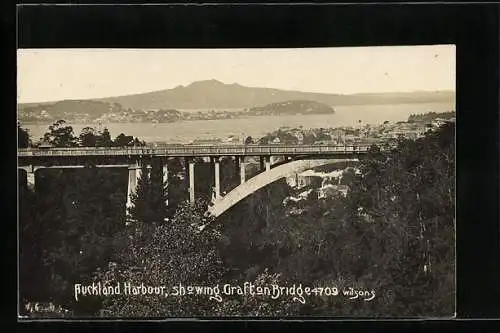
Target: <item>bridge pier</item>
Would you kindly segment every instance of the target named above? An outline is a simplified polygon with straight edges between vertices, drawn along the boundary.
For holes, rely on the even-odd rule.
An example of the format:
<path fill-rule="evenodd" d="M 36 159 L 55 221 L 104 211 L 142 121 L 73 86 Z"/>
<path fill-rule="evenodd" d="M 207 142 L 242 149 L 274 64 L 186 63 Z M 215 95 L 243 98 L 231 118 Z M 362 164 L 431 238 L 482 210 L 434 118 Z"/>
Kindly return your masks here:
<path fill-rule="evenodd" d="M 242 184 L 245 183 L 246 179 L 246 167 L 245 158 L 244 156 L 241 156 L 237 157 L 237 162 L 239 166 L 240 179 L 240 183 Z"/>
<path fill-rule="evenodd" d="M 147 174 L 148 175 L 146 175 L 149 180 L 151 177 L 152 168 L 152 164 L 151 163 L 147 163 L 149 164 L 146 164 Z M 143 174 L 141 173 L 143 172 L 139 171 L 139 176 Z"/>
<path fill-rule="evenodd" d="M 31 190 L 34 191 L 35 191 L 35 176 L 36 168 L 35 168 L 32 166 L 22 166 L 24 167 L 19 167 L 18 170 L 20 169 L 25 171 L 26 173 L 26 187 Z M 19 178 L 21 177 L 19 176 L 18 176 Z M 24 181 L 23 184 L 24 186 Z"/>
<path fill-rule="evenodd" d="M 194 165 L 195 167 L 194 160 L 195 159 L 190 159 L 188 160 L 189 170 L 189 199 L 190 203 L 194 203 L 195 201 L 195 172 Z"/>
<path fill-rule="evenodd" d="M 239 174 L 240 170 L 240 156 L 232 156 L 232 160 L 234 160 L 234 166 L 235 174 Z"/>
<path fill-rule="evenodd" d="M 27 171 L 26 176 L 27 174 L 27 188 L 33 191 L 35 191 L 36 182 L 36 178 L 35 171 L 31 170 L 32 171 Z"/>
<path fill-rule="evenodd" d="M 162 165 L 163 171 L 163 185 L 167 187 L 167 192 L 168 190 L 168 159 L 165 159 L 165 161 L 163 161 L 163 167 Z M 167 197 L 165 201 L 165 205 L 168 206 L 168 194 Z"/>
<path fill-rule="evenodd" d="M 263 170 L 268 171 L 271 169 L 271 156 L 260 156 L 260 170 L 263 171 Z"/>
<path fill-rule="evenodd" d="M 216 200 L 220 198 L 221 193 L 220 188 L 220 158 L 216 157 L 213 158 L 214 162 L 214 166 L 215 188 L 215 198 Z"/>
<path fill-rule="evenodd" d="M 132 198 L 133 195 L 136 191 L 137 187 L 138 179 L 140 175 L 140 168 L 138 164 L 133 165 L 129 166 L 128 171 L 129 169 L 128 180 L 127 194 L 126 211 L 126 215 L 129 219 L 131 217 L 130 213 L 130 209 L 133 207 Z"/>

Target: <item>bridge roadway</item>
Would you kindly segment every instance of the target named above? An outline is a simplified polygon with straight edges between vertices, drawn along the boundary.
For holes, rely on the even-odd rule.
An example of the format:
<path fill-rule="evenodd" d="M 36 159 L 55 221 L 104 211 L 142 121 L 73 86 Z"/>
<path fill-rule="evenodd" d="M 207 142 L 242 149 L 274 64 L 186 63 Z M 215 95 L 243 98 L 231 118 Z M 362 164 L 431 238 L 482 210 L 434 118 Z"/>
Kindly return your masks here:
<path fill-rule="evenodd" d="M 350 155 L 360 153 L 366 153 L 370 145 L 363 145 L 254 145 L 169 145 L 157 147 L 145 146 L 147 147 L 87 147 L 65 148 L 22 148 L 18 149 L 18 158 L 35 157 L 65 157 L 88 156 L 116 156 L 139 157 L 145 156 L 160 157 L 164 156 L 179 157 L 251 156 L 310 155 Z"/>

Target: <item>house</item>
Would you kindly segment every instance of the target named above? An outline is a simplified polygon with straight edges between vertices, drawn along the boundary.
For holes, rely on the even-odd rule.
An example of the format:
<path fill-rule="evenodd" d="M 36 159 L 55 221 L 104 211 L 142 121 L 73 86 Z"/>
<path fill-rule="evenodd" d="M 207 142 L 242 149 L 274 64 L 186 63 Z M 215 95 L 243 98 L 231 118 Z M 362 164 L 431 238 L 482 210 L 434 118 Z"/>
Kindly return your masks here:
<path fill-rule="evenodd" d="M 282 203 L 283 206 L 287 206 L 290 202 L 296 203 L 296 204 L 300 202 L 301 201 L 307 200 L 309 196 L 313 191 L 314 190 L 310 189 L 305 191 L 304 191 L 295 196 L 290 196 L 285 198 Z"/>
<path fill-rule="evenodd" d="M 321 176 L 318 175 L 313 172 L 307 172 L 307 171 L 300 174 L 296 174 L 292 176 L 286 178 L 286 181 L 289 186 L 293 188 L 299 189 L 308 186 L 320 186 L 322 180 Z M 307 170 L 310 171 L 312 170 Z"/>
<path fill-rule="evenodd" d="M 391 135 L 390 137 L 394 139 L 401 138 L 405 137 L 407 132 L 405 131 L 400 130 L 396 130 L 392 132 L 391 131 Z"/>
<path fill-rule="evenodd" d="M 348 185 L 342 185 L 328 184 L 318 189 L 317 193 L 318 195 L 318 199 L 322 199 L 324 198 L 331 197 L 338 193 L 345 197 L 347 196 L 348 189 Z"/>
<path fill-rule="evenodd" d="M 296 187 L 298 183 L 298 179 L 297 175 L 293 175 L 295 176 L 286 177 L 285 181 L 289 187 L 294 188 Z"/>
<path fill-rule="evenodd" d="M 46 141 L 42 141 L 38 146 L 38 148 L 43 149 L 53 148 L 54 146 L 48 142 Z"/>
<path fill-rule="evenodd" d="M 195 144 L 206 145 L 221 143 L 221 139 L 196 139 L 189 143 Z"/>
<path fill-rule="evenodd" d="M 314 143 L 317 137 L 316 133 L 312 130 L 306 130 L 302 132 L 303 136 L 303 142 L 306 144 L 310 144 Z"/>
<path fill-rule="evenodd" d="M 335 185 L 332 185 L 330 184 L 320 188 L 317 191 L 318 199 L 323 199 L 325 198 L 334 196 L 337 191 L 336 190 Z"/>
<path fill-rule="evenodd" d="M 437 118 L 435 119 L 431 122 L 432 126 L 437 127 L 439 127 L 445 124 L 447 121 L 441 118 Z"/>
<path fill-rule="evenodd" d="M 318 140 L 320 141 L 315 141 L 314 144 L 317 145 L 329 145 L 333 142 L 330 140 Z"/>
<path fill-rule="evenodd" d="M 355 140 L 355 139 L 359 138 L 356 135 L 352 134 L 346 134 L 344 137 L 345 141 L 348 142 L 354 142 Z"/>
<path fill-rule="evenodd" d="M 232 135 L 230 136 L 223 140 L 225 141 L 223 142 L 230 143 L 235 141 L 235 137 Z"/>
<path fill-rule="evenodd" d="M 345 133 L 343 129 L 339 128 L 335 128 L 337 129 L 332 129 L 329 133 L 329 135 L 333 138 L 341 138 L 343 137 Z"/>
<path fill-rule="evenodd" d="M 297 138 L 298 142 L 298 144 L 303 144 L 304 140 L 304 136 L 302 132 L 300 131 L 294 131 L 292 134 Z"/>
<path fill-rule="evenodd" d="M 308 176 L 305 176 L 297 175 L 296 182 L 296 187 L 298 188 L 302 188 L 312 184 L 312 177 Z"/>

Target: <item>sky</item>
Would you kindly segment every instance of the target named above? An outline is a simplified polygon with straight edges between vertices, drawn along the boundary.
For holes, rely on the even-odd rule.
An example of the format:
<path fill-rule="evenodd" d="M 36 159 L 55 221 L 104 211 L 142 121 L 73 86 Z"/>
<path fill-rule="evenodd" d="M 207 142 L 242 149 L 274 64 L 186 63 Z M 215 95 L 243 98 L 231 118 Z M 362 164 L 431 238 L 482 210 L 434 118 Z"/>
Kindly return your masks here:
<path fill-rule="evenodd" d="M 107 97 L 148 92 L 174 88 L 180 85 L 187 85 L 195 81 L 215 79 L 228 84 L 236 83 L 252 87 L 265 87 L 301 91 L 345 94 L 375 92 L 406 92 L 422 90 L 455 90 L 455 45 L 430 45 L 426 46 L 403 46 L 278 49 L 17 49 L 18 102 L 23 103 Z"/>

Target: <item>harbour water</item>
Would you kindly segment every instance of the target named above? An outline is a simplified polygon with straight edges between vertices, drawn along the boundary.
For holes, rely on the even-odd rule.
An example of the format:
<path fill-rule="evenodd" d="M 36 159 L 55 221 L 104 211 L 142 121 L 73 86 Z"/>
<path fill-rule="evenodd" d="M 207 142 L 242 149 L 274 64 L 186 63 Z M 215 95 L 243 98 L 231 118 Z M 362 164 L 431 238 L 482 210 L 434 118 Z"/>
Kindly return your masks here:
<path fill-rule="evenodd" d="M 173 123 L 125 123 L 91 124 L 70 124 L 74 130 L 74 134 L 78 135 L 84 127 L 90 126 L 97 129 L 106 127 L 110 132 L 111 136 L 115 137 L 121 133 L 131 135 L 147 142 L 162 141 L 170 143 L 185 143 L 197 139 L 227 138 L 229 136 L 235 136 L 239 138 L 248 136 L 260 137 L 281 127 L 300 128 L 329 128 L 345 126 L 355 126 L 367 124 L 373 125 L 382 123 L 386 121 L 394 122 L 407 120 L 409 115 L 431 112 L 444 112 L 455 110 L 455 105 L 446 103 L 417 103 L 413 104 L 381 105 L 341 106 L 335 108 L 335 114 L 300 115 L 278 116 L 260 116 L 232 119 L 204 120 L 192 121 L 181 121 Z M 33 140 L 38 140 L 48 129 L 48 124 L 41 125 L 33 124 L 22 125 L 28 129 Z"/>

